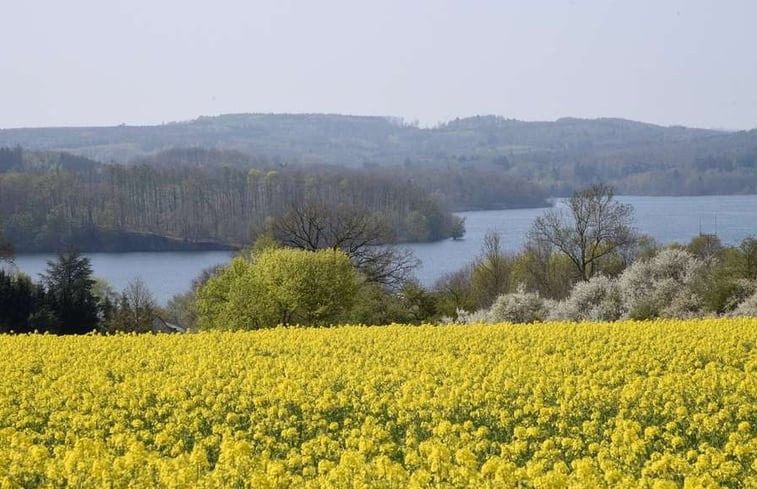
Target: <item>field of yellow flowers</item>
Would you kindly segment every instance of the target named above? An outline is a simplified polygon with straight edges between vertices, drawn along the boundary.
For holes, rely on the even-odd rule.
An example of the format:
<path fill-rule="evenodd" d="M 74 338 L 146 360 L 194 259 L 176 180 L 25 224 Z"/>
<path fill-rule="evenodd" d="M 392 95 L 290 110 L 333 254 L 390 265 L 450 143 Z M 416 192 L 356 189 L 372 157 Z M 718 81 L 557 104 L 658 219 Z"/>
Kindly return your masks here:
<path fill-rule="evenodd" d="M 0 336 L 0 487 L 482 487 L 590 488 L 757 487 L 757 319 L 518 325 L 342 327 L 326 329 L 279 329 L 250 332 L 218 332 L 182 335 L 140 335 L 61 337 L 44 335 Z"/>

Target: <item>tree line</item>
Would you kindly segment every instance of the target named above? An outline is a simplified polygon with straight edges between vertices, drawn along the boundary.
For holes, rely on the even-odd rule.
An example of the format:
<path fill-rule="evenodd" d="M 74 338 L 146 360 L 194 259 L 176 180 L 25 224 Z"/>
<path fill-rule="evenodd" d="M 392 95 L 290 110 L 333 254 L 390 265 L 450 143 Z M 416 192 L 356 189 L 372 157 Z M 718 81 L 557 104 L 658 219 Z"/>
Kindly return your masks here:
<path fill-rule="evenodd" d="M 343 253 L 338 257 L 325 253 L 321 260 L 349 260 L 344 247 L 299 243 L 296 232 L 285 227 L 263 248 L 213 273 L 180 302 L 172 302 L 178 312 L 192 303 L 196 327 L 244 329 L 286 324 L 326 325 L 340 323 L 386 324 L 392 322 L 527 322 L 551 320 L 584 320 L 651 319 L 661 317 L 694 317 L 712 315 L 757 315 L 757 238 L 746 238 L 738 246 L 726 246 L 714 235 L 700 235 L 687 244 L 660 245 L 649 237 L 638 235 L 633 228 L 633 208 L 614 199 L 613 187 L 597 183 L 574 193 L 564 209 L 550 209 L 534 221 L 523 250 L 513 254 L 503 252 L 499 235 L 490 231 L 484 240 L 481 255 L 468 266 L 439 280 L 431 289 L 424 288 L 408 275 L 388 288 L 356 268 L 335 279 L 335 266 L 320 269 L 329 279 L 298 277 L 297 267 L 291 267 L 288 278 L 278 277 L 276 283 L 346 283 L 352 284 L 337 295 L 339 300 L 329 299 L 328 291 L 317 290 L 323 310 L 331 312 L 315 319 L 307 315 L 308 307 L 297 309 L 309 296 L 304 292 L 287 295 L 284 291 L 274 292 L 257 283 L 281 253 L 291 253 L 291 247 L 318 252 Z M 288 304 L 296 315 L 260 311 L 261 296 L 279 305 Z"/>
<path fill-rule="evenodd" d="M 331 164 L 355 168 L 389 167 L 397 173 L 409 168 L 429 174 L 451 170 L 468 178 L 475 174 L 511 181 L 518 179 L 545 190 L 549 196 L 569 196 L 572 191 L 599 181 L 612 183 L 622 194 L 671 195 L 757 193 L 757 130 L 732 132 L 675 126 L 669 127 L 611 118 L 591 119 L 564 118 L 554 121 L 521 121 L 493 116 L 479 116 L 456 119 L 434 127 L 422 128 L 395 118 L 348 116 L 321 114 L 229 114 L 160 126 L 80 128 L 49 128 L 0 130 L 0 145 L 21 144 L 33 149 L 61 149 L 107 161 L 125 162 L 154 155 L 164 148 L 196 146 L 238 150 L 254 155 L 259 168 L 285 161 L 305 165 Z M 485 203 L 491 208 L 502 203 L 496 196 L 476 192 L 467 204 L 477 206 Z M 528 194 L 516 190 L 515 195 L 527 202 Z"/>
<path fill-rule="evenodd" d="M 242 247 L 252 242 L 264 229 L 267 222 L 284 214 L 293 202 L 317 200 L 332 205 L 364 210 L 376 215 L 391 229 L 394 240 L 428 241 L 449 237 L 457 227 L 452 215 L 441 201 L 421 188 L 411 179 L 399 179 L 392 175 L 365 171 L 340 171 L 282 166 L 267 169 L 205 164 L 167 164 L 156 162 L 132 165 L 104 164 L 52 154 L 47 156 L 48 166 L 34 163 L 34 159 L 45 161 L 45 155 L 26 155 L 21 149 L 5 149 L 0 156 L 6 172 L 0 174 L 0 219 L 6 238 L 20 251 L 55 251 L 73 244 L 86 251 L 124 251 L 128 249 L 166 249 L 206 245 Z"/>
<path fill-rule="evenodd" d="M 239 253 L 229 265 L 210 268 L 195 280 L 190 290 L 173 298 L 165 308 L 158 308 L 143 283 L 132 283 L 119 295 L 92 278 L 87 260 L 76 253 L 62 254 L 49 268 L 39 285 L 20 274 L 0 274 L 1 326 L 5 331 L 45 330 L 59 333 L 151 331 L 156 318 L 191 329 L 252 329 L 273 327 L 279 324 L 321 326 L 346 323 L 371 324 L 441 322 L 489 322 L 510 321 L 651 319 L 661 317 L 694 317 L 710 315 L 757 315 L 757 238 L 747 238 L 735 246 L 726 246 L 714 235 L 699 235 L 688 243 L 663 246 L 633 230 L 633 208 L 614 199 L 612 186 L 597 184 L 575 192 L 564 207 L 548 210 L 534 221 L 523 250 L 512 254 L 503 252 L 499 235 L 491 231 L 485 238 L 480 256 L 466 267 L 439 280 L 432 288 L 423 288 L 413 277 L 414 258 L 399 248 L 377 246 L 388 228 L 376 215 L 315 200 L 295 203 L 281 216 L 270 221 L 254 246 Z"/>
<path fill-rule="evenodd" d="M 94 330 L 104 318 L 103 314 L 110 307 L 105 303 L 101 303 L 93 291 L 95 284 L 89 260 L 83 257 L 77 252 L 73 251 L 60 254 L 57 260 L 49 262 L 41 283 L 34 283 L 28 276 L 18 273 L 13 273 L 5 268 L 0 268 L 0 331 L 21 333 L 34 331 L 64 334 L 82 334 Z"/>
<path fill-rule="evenodd" d="M 14 270 L 12 252 L 0 258 L 0 329 L 0 333 L 26 333 L 35 332 L 57 334 L 86 334 L 92 332 L 109 333 L 120 332 L 151 332 L 181 330 L 181 328 L 170 327 L 162 318 L 168 316 L 157 304 L 151 292 L 139 278 L 132 280 L 121 293 L 115 292 L 108 282 L 94 276 L 90 260 L 74 248 L 58 253 L 56 259 L 48 261 L 46 270 L 37 283 L 28 276 Z"/>

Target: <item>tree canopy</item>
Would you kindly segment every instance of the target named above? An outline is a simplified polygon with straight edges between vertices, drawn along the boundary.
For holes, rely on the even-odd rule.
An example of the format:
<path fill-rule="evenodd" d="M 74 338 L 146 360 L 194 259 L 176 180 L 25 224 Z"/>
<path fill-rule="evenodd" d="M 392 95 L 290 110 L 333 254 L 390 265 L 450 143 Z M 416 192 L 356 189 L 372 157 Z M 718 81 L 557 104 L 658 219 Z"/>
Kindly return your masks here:
<path fill-rule="evenodd" d="M 92 291 L 95 281 L 93 277 L 90 260 L 75 250 L 60 253 L 55 261 L 49 261 L 46 272 L 42 277 L 47 291 L 48 300 L 56 313 L 61 333 L 86 333 L 95 329 L 99 322 L 98 307 L 98 301 Z"/>
<path fill-rule="evenodd" d="M 281 325 L 305 324 L 316 326 L 325 326 L 338 322 L 351 307 L 357 290 L 356 273 L 347 255 L 338 250 L 328 249 L 309 251 L 287 248 L 268 248 L 248 259 L 240 257 L 234 259 L 231 264 L 197 290 L 198 326 L 205 329 L 256 329 Z"/>

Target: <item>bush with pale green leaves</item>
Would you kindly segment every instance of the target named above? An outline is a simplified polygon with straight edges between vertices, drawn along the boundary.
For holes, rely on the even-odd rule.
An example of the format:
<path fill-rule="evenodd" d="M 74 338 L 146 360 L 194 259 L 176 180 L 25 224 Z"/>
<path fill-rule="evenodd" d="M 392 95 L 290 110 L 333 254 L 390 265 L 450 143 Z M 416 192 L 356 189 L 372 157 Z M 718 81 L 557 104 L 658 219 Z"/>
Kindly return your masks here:
<path fill-rule="evenodd" d="M 282 248 L 265 249 L 251 258 L 235 258 L 230 265 L 197 290 L 198 327 L 202 329 L 256 329 L 275 326 L 280 324 L 322 326 L 333 324 L 342 320 L 353 304 L 357 288 L 355 271 L 348 257 L 342 251 L 329 249 L 310 251 Z"/>

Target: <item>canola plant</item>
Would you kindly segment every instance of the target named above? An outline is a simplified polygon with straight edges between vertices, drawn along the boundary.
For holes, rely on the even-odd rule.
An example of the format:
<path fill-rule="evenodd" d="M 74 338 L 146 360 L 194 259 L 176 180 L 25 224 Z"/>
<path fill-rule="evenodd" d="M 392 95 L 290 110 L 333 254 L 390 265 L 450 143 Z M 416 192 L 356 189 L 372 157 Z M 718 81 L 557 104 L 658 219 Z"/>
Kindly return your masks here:
<path fill-rule="evenodd" d="M 282 328 L 249 332 L 214 332 L 180 335 L 135 335 L 59 337 L 47 335 L 0 336 L 0 487 L 171 487 L 330 488 L 359 487 L 592 488 L 615 487 L 644 488 L 757 487 L 757 319 L 599 323 L 550 323 L 531 325 L 412 326 L 309 328 Z"/>

